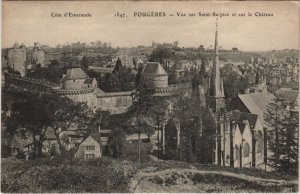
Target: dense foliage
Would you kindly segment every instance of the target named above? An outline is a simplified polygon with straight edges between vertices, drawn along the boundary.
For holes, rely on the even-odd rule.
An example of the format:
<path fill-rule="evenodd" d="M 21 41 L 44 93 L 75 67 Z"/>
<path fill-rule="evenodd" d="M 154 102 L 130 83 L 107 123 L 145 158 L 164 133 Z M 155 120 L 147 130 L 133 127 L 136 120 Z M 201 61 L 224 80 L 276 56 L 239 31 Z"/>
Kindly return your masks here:
<path fill-rule="evenodd" d="M 286 109 L 283 103 L 282 99 L 276 98 L 268 105 L 266 113 L 264 115 L 264 120 L 267 125 L 268 139 L 268 149 L 270 152 L 268 155 L 268 164 L 272 166 L 276 171 L 283 171 L 290 174 L 298 174 L 298 151 L 299 119 L 299 115 L 298 110 L 295 109 L 295 105 L 292 103 L 290 104 L 289 109 Z"/>
<path fill-rule="evenodd" d="M 66 192 L 79 193 L 88 192 L 107 193 L 126 192 L 128 188 L 128 183 L 136 171 L 130 162 L 120 162 L 105 158 L 85 162 L 81 161 L 72 161 L 68 163 L 62 163 L 58 161 L 44 160 L 34 161 L 24 161 L 2 160 L 1 192 L 31 193 L 44 192 L 55 192 L 59 193 L 61 192 L 68 193 Z"/>

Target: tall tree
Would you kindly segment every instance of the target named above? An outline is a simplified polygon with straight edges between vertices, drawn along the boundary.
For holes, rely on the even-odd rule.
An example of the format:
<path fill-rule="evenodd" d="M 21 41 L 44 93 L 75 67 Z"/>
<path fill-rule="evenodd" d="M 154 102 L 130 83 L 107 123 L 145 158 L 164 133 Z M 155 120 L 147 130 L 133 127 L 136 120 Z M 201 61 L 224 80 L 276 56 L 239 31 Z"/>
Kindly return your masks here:
<path fill-rule="evenodd" d="M 137 84 L 137 87 L 136 92 L 134 96 L 134 102 L 132 108 L 131 106 L 131 111 L 135 117 L 136 118 L 129 121 L 133 124 L 131 125 L 136 125 L 138 129 L 138 139 L 139 143 L 138 143 L 139 163 L 140 161 L 140 140 L 141 134 L 143 129 L 148 131 L 144 131 L 144 132 L 149 133 L 149 129 L 150 130 L 154 129 L 152 127 L 151 121 L 149 121 L 149 113 L 151 109 L 153 102 L 153 96 L 155 92 L 155 88 L 150 88 L 146 85 L 141 82 Z"/>
<path fill-rule="evenodd" d="M 85 56 L 84 55 L 81 61 L 81 65 L 83 68 L 83 69 L 87 70 L 89 66 L 91 66 L 92 63 L 91 62 L 90 58 L 89 58 Z"/>
<path fill-rule="evenodd" d="M 282 155 L 280 158 L 280 165 L 279 170 L 283 171 L 290 174 L 298 174 L 298 157 L 299 127 L 299 113 L 294 103 L 290 103 L 289 110 L 286 110 L 283 116 L 282 124 L 284 129 L 283 130 L 283 140 L 282 144 L 283 150 Z"/>
<path fill-rule="evenodd" d="M 114 68 L 113 73 L 116 73 L 120 71 L 123 66 L 121 61 L 119 57 L 118 58 L 116 62 L 116 64 Z"/>
<path fill-rule="evenodd" d="M 277 97 L 272 100 L 272 102 L 267 106 L 267 110 L 264 114 L 264 120 L 268 128 L 267 127 L 268 137 L 268 148 L 271 152 L 268 159 L 268 163 L 277 171 L 279 166 L 279 161 L 281 153 L 282 155 L 283 132 L 282 121 L 282 117 L 284 109 L 282 99 L 281 99 Z"/>

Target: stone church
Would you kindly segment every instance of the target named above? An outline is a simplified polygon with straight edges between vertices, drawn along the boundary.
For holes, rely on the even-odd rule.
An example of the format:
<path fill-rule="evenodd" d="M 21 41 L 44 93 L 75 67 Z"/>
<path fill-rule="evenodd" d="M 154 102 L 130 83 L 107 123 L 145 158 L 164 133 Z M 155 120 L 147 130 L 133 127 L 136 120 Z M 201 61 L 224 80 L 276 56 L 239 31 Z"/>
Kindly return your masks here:
<path fill-rule="evenodd" d="M 165 127 L 164 144 L 164 155 L 166 159 L 181 160 L 186 161 L 197 162 L 205 164 L 215 164 L 224 166 L 241 167 L 254 167 L 264 162 L 265 152 L 265 141 L 263 127 L 263 123 L 260 117 L 256 114 L 241 112 L 238 110 L 230 111 L 226 111 L 224 90 L 222 78 L 220 74 L 219 54 L 218 45 L 218 30 L 215 31 L 215 44 L 214 48 L 213 69 L 209 81 L 209 87 L 207 93 L 202 86 L 193 89 L 192 94 L 192 99 L 196 109 L 196 113 L 191 120 L 180 121 L 173 118 L 169 119 Z"/>

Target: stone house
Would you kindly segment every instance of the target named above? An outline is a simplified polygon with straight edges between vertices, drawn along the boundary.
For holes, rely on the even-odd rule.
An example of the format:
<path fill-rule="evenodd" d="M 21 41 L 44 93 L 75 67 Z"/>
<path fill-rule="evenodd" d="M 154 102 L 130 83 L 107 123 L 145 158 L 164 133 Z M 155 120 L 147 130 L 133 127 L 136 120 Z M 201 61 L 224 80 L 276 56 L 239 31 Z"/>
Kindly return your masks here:
<path fill-rule="evenodd" d="M 77 151 L 75 155 L 75 158 L 80 159 L 84 159 L 84 160 L 96 158 L 101 158 L 102 156 L 102 152 L 101 137 L 99 133 L 93 133 L 91 134 L 85 138 L 79 146 Z"/>

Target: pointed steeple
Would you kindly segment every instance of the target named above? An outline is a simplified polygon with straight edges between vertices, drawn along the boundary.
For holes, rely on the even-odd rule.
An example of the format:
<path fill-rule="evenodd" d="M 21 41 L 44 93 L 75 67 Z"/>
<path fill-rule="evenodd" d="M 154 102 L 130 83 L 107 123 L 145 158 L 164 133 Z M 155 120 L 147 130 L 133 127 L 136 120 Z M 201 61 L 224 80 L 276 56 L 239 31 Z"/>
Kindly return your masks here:
<path fill-rule="evenodd" d="M 218 39 L 218 24 L 216 21 L 215 43 L 214 51 L 215 49 L 213 64 L 213 78 L 214 84 L 213 82 L 214 88 L 213 96 L 218 98 L 223 97 L 224 97 L 223 88 L 221 79 L 220 74 L 219 57 Z"/>
<path fill-rule="evenodd" d="M 214 49 L 213 65 L 212 74 L 210 80 L 210 91 L 209 95 L 211 99 L 211 107 L 216 111 L 217 111 L 221 108 L 223 108 L 224 95 L 223 82 L 221 78 L 220 72 L 219 57 L 218 38 L 218 22 L 216 22 L 215 42 Z"/>

